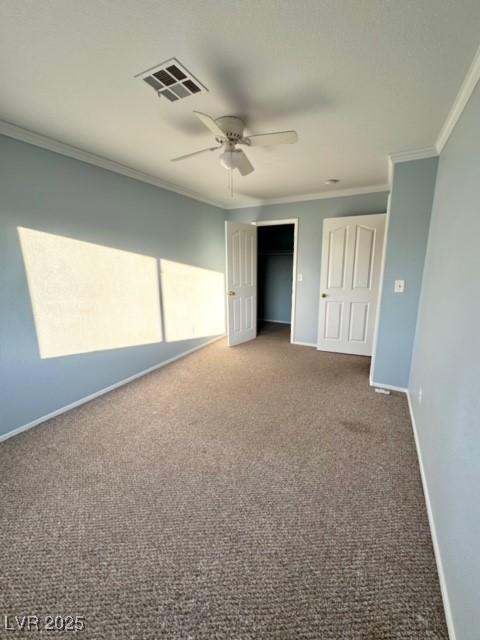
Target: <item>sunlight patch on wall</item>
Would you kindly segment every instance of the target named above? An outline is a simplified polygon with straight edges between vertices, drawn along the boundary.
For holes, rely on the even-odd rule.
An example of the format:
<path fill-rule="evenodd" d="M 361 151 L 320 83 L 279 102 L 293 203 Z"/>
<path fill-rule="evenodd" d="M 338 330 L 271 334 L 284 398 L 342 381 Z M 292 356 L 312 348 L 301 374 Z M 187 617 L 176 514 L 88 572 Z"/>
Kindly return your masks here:
<path fill-rule="evenodd" d="M 162 342 L 158 273 L 158 266 L 155 258 L 94 244 L 49 233 L 19 227 L 18 232 L 26 271 L 41 359 L 153 343 Z"/>
<path fill-rule="evenodd" d="M 225 330 L 224 277 L 222 273 L 177 262 L 160 259 L 161 282 L 165 335 L 168 342 L 223 334 Z"/>

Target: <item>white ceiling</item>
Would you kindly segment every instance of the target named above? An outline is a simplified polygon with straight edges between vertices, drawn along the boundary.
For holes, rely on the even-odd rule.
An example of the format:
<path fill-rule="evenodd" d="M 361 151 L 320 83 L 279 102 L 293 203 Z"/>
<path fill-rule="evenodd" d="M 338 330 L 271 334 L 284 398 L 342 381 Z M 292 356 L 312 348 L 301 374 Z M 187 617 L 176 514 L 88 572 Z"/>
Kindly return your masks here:
<path fill-rule="evenodd" d="M 348 190 L 387 183 L 387 153 L 433 146 L 478 46 L 480 30 L 480 2 L 476 0 L 62 0 L 0 0 L 0 119 L 134 168 L 210 200 L 229 206 L 329 191 L 323 180 L 332 177 L 342 180 L 337 188 Z M 243 116 L 250 133 L 295 128 L 300 135 L 297 145 L 246 150 L 257 171 L 234 181 L 236 193 L 233 203 L 227 189 L 227 174 L 213 153 L 172 165 L 168 159 L 209 145 L 213 139 L 191 113 L 194 108 L 217 117 L 228 114 Z M 161 99 L 133 75 L 175 56 L 211 90 L 173 104 Z"/>

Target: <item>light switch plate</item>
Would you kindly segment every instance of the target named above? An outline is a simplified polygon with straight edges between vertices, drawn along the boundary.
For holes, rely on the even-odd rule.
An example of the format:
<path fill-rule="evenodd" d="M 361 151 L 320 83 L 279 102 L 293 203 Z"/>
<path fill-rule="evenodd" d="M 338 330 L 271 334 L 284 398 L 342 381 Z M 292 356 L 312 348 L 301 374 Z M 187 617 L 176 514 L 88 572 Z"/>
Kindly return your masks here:
<path fill-rule="evenodd" d="M 405 289 L 405 280 L 395 280 L 394 287 L 394 292 L 397 293 L 404 293 Z"/>
<path fill-rule="evenodd" d="M 303 273 L 298 273 L 297 280 L 298 282 L 302 282 L 303 280 Z"/>

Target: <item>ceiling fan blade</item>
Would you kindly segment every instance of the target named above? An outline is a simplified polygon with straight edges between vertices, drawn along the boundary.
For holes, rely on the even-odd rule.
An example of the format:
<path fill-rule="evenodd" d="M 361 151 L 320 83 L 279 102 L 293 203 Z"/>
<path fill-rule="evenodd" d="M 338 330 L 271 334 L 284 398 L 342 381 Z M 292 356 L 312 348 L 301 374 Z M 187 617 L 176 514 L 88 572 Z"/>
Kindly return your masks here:
<path fill-rule="evenodd" d="M 281 144 L 292 144 L 298 142 L 298 135 L 296 131 L 290 130 L 292 131 L 287 131 L 253 135 L 246 138 L 251 146 L 265 146 Z"/>
<path fill-rule="evenodd" d="M 174 158 L 169 161 L 174 162 L 186 159 L 209 151 L 213 151 L 219 149 L 223 145 L 219 145 L 219 146 L 212 147 L 203 149 L 187 154 Z"/>
<path fill-rule="evenodd" d="M 237 168 L 242 176 L 248 175 L 254 171 L 254 167 L 253 167 L 245 153 L 241 150 L 239 150 L 240 160 Z"/>
<path fill-rule="evenodd" d="M 193 112 L 206 127 L 217 137 L 225 138 L 225 134 L 223 130 L 219 126 L 212 117 L 208 115 L 198 111 Z"/>

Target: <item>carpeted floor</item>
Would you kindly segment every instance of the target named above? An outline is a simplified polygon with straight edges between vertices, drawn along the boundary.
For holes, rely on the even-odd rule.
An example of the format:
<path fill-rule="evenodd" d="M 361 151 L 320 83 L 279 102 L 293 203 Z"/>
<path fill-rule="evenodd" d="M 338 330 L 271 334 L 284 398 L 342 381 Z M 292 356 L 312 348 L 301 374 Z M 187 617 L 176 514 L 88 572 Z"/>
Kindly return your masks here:
<path fill-rule="evenodd" d="M 0 445 L 1 511 L 0 552 L 0 637 L 35 637 L 39 634 L 3 630 L 3 615 L 85 615 L 87 630 L 52 635 L 87 639 L 270 640 L 396 640 L 447 639 L 447 635 L 417 461 L 405 397 L 376 395 L 368 386 L 368 358 L 325 353 L 288 344 L 288 327 L 265 329 L 256 341 L 228 350 L 224 340 Z"/>

